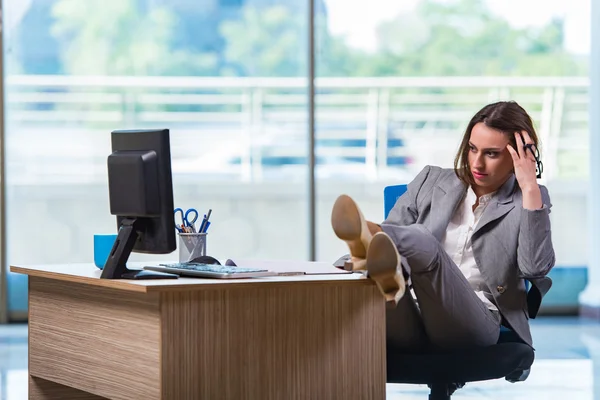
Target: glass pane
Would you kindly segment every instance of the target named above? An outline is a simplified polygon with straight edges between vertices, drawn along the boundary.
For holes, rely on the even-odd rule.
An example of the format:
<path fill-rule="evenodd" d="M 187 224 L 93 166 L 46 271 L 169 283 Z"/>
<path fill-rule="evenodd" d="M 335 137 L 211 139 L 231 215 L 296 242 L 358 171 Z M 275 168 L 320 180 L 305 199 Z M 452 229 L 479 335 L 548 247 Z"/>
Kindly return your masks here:
<path fill-rule="evenodd" d="M 469 120 L 483 105 L 499 100 L 515 100 L 524 106 L 534 118 L 542 143 L 544 170 L 542 181 L 554 194 L 553 233 L 585 230 L 585 211 L 573 218 L 559 218 L 561 204 L 570 209 L 576 203 L 581 211 L 585 209 L 586 183 L 588 171 L 588 69 L 590 37 L 589 0 L 560 1 L 416 0 L 406 2 L 370 1 L 367 13 L 363 4 L 334 0 L 325 0 L 327 12 L 318 14 L 317 92 L 318 217 L 318 259 L 333 260 L 348 252 L 346 246 L 333 234 L 329 220 L 332 204 L 339 193 L 348 193 L 356 198 L 368 219 L 381 222 L 383 218 L 383 190 L 386 185 L 407 183 L 427 164 L 451 167 L 462 134 Z M 559 265 L 585 265 L 585 243 L 565 234 L 555 239 Z M 564 189 L 570 194 L 562 198 Z"/>
<path fill-rule="evenodd" d="M 303 1 L 287 2 L 283 5 L 254 1 L 233 1 L 199 2 L 156 0 L 38 0 L 5 2 L 7 75 L 8 255 L 11 264 L 93 262 L 92 234 L 116 232 L 115 218 L 109 214 L 106 159 L 110 152 L 110 132 L 115 129 L 170 128 L 175 207 L 196 207 L 202 215 L 212 209 L 207 251 L 216 258 L 308 258 L 307 237 L 307 58 L 306 45 L 307 9 Z M 12 310 L 24 310 L 24 285 L 12 284 Z M 176 260 L 177 253 L 161 256 L 133 254 L 131 260 Z"/>

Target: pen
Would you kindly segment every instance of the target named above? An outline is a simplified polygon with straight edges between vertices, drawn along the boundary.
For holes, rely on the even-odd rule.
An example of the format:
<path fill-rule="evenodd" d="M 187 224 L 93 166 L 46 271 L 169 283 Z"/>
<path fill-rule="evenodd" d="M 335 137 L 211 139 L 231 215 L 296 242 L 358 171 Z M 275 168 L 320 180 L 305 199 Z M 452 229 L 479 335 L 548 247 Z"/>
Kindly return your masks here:
<path fill-rule="evenodd" d="M 207 224 L 209 220 L 210 216 L 212 212 L 212 209 L 209 209 L 208 214 L 205 215 L 203 220 L 200 226 L 199 231 L 201 233 L 205 233 L 206 229 L 208 228 Z"/>

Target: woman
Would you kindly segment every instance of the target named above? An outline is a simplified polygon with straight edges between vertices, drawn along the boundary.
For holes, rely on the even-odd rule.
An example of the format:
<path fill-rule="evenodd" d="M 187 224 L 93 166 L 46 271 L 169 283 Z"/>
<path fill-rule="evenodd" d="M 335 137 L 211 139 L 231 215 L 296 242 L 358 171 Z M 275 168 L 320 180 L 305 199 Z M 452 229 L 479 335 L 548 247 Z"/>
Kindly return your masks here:
<path fill-rule="evenodd" d="M 546 276 L 555 263 L 549 216 L 551 205 L 547 189 L 536 182 L 536 169 L 541 170 L 538 150 L 538 140 L 531 118 L 523 108 L 514 102 L 500 102 L 486 106 L 473 117 L 466 130 L 452 169 L 426 166 L 408 186 L 407 192 L 399 198 L 386 220 L 380 225 L 365 220 L 357 205 L 346 195 L 339 196 L 333 208 L 332 223 L 335 234 L 349 245 L 353 269 L 366 269 L 392 307 L 387 310 L 387 344 L 408 351 L 420 351 L 430 347 L 448 349 L 497 344 L 501 325 L 511 328 L 523 342 L 532 345 L 528 319 L 537 312 L 541 299 L 552 283 Z M 524 279 L 533 282 L 529 303 Z M 405 295 L 407 281 L 415 293 Z"/>

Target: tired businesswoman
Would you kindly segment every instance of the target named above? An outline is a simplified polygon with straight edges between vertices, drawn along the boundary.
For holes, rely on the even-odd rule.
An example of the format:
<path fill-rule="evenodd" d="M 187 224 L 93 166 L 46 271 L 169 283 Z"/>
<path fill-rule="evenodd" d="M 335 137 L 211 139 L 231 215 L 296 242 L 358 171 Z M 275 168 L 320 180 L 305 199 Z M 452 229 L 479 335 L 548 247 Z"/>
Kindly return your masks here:
<path fill-rule="evenodd" d="M 408 186 L 407 190 L 397 201 L 386 220 L 379 225 L 365 220 L 359 208 L 350 197 L 343 195 L 336 200 L 332 212 L 332 225 L 337 236 L 348 244 L 354 270 L 366 269 L 388 301 L 387 322 L 387 340 L 389 345 L 409 351 L 418 351 L 429 348 L 453 349 L 496 344 L 501 325 L 511 328 L 522 342 L 533 345 L 528 319 L 537 312 L 541 298 L 550 287 L 551 281 L 546 276 L 555 263 L 549 215 L 551 204 L 547 189 L 537 183 L 542 167 L 539 157 L 538 140 L 531 118 L 521 106 L 514 102 L 499 102 L 486 106 L 474 115 L 467 127 L 451 170 L 427 165 Z M 525 279 L 531 281 L 536 295 L 527 297 Z"/>

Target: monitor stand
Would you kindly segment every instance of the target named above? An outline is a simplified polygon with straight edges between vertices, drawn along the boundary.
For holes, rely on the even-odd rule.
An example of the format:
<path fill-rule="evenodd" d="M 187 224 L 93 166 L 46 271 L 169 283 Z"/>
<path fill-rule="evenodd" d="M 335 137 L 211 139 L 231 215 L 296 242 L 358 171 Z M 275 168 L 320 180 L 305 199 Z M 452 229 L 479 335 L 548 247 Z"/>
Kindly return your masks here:
<path fill-rule="evenodd" d="M 140 222 L 135 218 L 127 218 L 122 220 L 118 235 L 108 258 L 102 271 L 101 279 L 131 279 L 135 280 L 148 279 L 175 279 L 179 276 L 174 274 L 145 270 L 130 270 L 126 267 L 126 263 L 133 248 L 136 240 Z"/>

